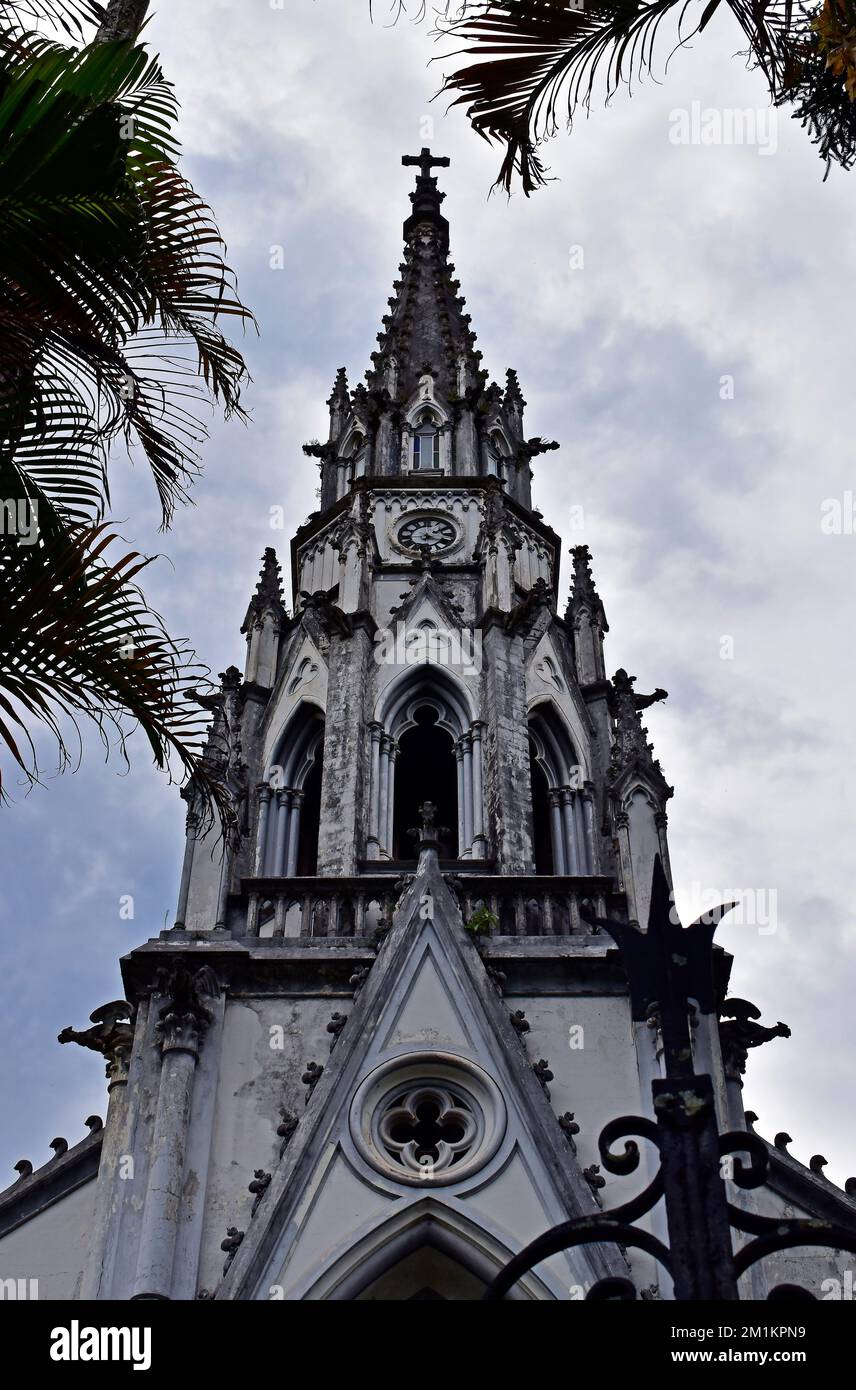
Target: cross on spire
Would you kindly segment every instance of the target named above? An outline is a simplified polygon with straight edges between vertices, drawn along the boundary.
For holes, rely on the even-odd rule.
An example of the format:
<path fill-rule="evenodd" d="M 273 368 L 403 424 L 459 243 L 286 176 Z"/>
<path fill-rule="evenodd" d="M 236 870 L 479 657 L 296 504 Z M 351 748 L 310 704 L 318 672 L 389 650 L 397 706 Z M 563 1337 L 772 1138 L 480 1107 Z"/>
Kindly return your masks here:
<path fill-rule="evenodd" d="M 449 157 L 433 157 L 429 148 L 423 147 L 419 155 L 412 156 L 408 155 L 402 156 L 402 166 L 420 166 L 420 178 L 427 179 L 431 177 L 431 169 L 435 167 L 447 167 L 451 164 Z"/>

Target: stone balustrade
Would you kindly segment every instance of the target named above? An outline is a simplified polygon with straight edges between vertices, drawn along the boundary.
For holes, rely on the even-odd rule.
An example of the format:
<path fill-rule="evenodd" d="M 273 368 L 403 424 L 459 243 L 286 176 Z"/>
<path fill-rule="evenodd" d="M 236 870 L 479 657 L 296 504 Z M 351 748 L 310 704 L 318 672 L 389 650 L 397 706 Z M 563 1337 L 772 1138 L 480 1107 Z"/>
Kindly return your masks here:
<path fill-rule="evenodd" d="M 238 917 L 233 920 L 233 934 L 272 939 L 323 938 L 371 938 L 380 926 L 390 923 L 403 885 L 401 879 L 388 874 L 345 878 L 313 877 L 244 880 Z M 606 877 L 509 876 L 457 873 L 447 875 L 447 881 L 456 895 L 465 923 L 481 908 L 486 908 L 498 921 L 490 930 L 490 936 L 564 936 L 588 932 L 581 914 L 596 916 L 626 915 L 624 895 L 613 891 L 612 881 Z"/>

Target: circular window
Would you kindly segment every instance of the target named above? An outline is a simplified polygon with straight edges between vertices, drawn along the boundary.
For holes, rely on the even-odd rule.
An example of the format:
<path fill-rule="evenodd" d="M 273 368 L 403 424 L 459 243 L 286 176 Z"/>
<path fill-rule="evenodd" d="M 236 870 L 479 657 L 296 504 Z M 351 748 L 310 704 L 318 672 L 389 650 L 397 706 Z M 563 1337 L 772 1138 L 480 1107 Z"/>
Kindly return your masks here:
<path fill-rule="evenodd" d="M 506 1113 L 501 1094 L 489 1076 L 471 1061 L 443 1053 L 426 1053 L 390 1061 L 371 1073 L 359 1087 L 351 1107 L 351 1134 L 358 1149 L 371 1165 L 388 1177 L 411 1184 L 456 1182 L 482 1166 L 496 1152 L 505 1131 Z"/>

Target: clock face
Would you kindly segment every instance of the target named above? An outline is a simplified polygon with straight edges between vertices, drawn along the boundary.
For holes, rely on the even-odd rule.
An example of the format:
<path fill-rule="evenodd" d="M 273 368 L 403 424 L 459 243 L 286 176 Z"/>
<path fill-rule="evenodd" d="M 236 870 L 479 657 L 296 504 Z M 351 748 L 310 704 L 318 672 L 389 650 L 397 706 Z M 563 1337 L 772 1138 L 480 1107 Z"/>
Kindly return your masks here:
<path fill-rule="evenodd" d="M 448 520 L 441 517 L 419 516 L 404 522 L 398 529 L 397 540 L 400 545 L 411 550 L 421 550 L 426 549 L 435 554 L 447 549 L 457 540 L 457 528 Z"/>

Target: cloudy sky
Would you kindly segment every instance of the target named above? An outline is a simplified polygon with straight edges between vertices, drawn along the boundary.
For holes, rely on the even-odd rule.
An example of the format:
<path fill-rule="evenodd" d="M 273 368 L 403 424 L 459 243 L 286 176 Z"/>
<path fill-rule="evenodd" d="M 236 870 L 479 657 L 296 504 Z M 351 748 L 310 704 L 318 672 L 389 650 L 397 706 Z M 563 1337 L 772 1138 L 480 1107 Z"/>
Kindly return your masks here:
<path fill-rule="evenodd" d="M 499 157 L 432 97 L 442 76 L 424 26 L 370 24 L 364 0 L 174 0 L 155 11 L 147 35 L 181 94 L 186 170 L 215 210 L 261 335 L 247 339 L 252 425 L 215 423 L 193 506 L 162 536 L 153 488 L 141 461 L 113 460 L 114 513 L 125 536 L 161 559 L 149 570 L 148 595 L 175 634 L 186 634 L 215 673 L 244 659 L 239 628 L 266 544 L 287 551 L 287 536 L 269 530 L 270 507 L 284 505 L 291 532 L 315 506 L 316 471 L 299 446 L 326 433 L 325 399 L 340 364 L 361 379 L 395 275 L 412 178 L 399 157 L 427 143 L 453 159 L 442 179 L 457 271 L 490 373 L 516 366 L 528 403 L 527 430 L 561 440 L 562 450 L 539 458 L 534 500 L 569 545 L 587 541 L 610 622 L 607 661 L 671 692 L 646 721 L 671 784 L 670 844 L 683 919 L 737 889 L 764 921 L 720 926 L 718 940 L 736 956 L 731 989 L 794 1030 L 751 1056 L 745 1094 L 768 1137 L 786 1128 L 798 1158 L 825 1153 L 836 1181 L 856 1173 L 856 1122 L 851 1097 L 856 921 L 853 904 L 855 535 L 822 531 L 823 505 L 854 490 L 851 300 L 856 276 L 855 173 L 828 177 L 796 124 L 760 125 L 761 144 L 674 144 L 680 112 L 764 109 L 764 84 L 731 55 L 743 45 L 723 11 L 695 49 L 676 56 L 664 85 L 649 83 L 549 146 L 553 183 L 530 200 L 487 195 Z M 172 922 L 183 841 L 183 806 L 139 746 L 129 774 L 90 738 L 80 771 L 51 781 L 3 812 L 2 901 L 6 946 L 0 1017 L 3 1056 L 1 1180 L 21 1156 L 44 1163 L 55 1135 L 78 1141 L 86 1115 L 106 1110 L 100 1059 L 56 1044 L 57 1032 L 121 993 L 117 957 Z M 120 918 L 120 898 L 133 896 L 134 920 Z"/>

